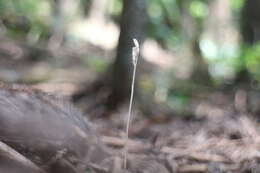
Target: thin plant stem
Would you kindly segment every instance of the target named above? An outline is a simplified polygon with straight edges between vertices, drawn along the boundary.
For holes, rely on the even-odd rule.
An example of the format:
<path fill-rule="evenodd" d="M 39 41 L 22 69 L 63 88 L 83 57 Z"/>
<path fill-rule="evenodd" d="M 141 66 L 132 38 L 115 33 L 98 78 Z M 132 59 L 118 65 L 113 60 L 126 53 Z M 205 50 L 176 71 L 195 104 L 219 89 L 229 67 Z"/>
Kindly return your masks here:
<path fill-rule="evenodd" d="M 139 44 L 137 40 L 135 39 L 133 39 L 133 41 L 135 45 L 136 46 L 132 48 L 132 55 L 133 67 L 133 71 L 131 87 L 131 94 L 130 98 L 128 114 L 127 118 L 126 127 L 126 139 L 125 143 L 124 158 L 124 169 L 128 168 L 127 167 L 128 148 L 128 147 L 129 129 L 131 121 L 132 108 L 133 102 L 134 90 L 135 84 L 135 80 L 137 63 L 139 55 L 140 50 L 139 49 Z"/>

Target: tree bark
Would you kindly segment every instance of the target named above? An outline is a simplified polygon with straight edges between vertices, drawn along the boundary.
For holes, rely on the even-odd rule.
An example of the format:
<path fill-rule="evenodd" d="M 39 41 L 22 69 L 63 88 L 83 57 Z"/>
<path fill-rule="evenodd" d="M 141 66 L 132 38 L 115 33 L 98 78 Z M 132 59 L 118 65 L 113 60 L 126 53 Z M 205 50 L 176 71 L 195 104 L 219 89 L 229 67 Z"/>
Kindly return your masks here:
<path fill-rule="evenodd" d="M 243 7 L 242 8 L 241 14 L 240 29 L 240 33 L 242 37 L 242 44 L 243 44 L 247 47 L 253 46 L 256 43 L 260 40 L 260 14 L 259 10 L 260 6 L 260 1 L 254 0 L 246 0 Z M 243 84 L 252 83 L 252 76 L 246 67 L 243 68 L 243 69 L 239 71 L 236 78 L 234 83 L 236 84 L 240 83 Z"/>
<path fill-rule="evenodd" d="M 123 0 L 123 9 L 120 26 L 121 30 L 119 38 L 119 41 L 117 49 L 117 53 L 115 61 L 113 65 L 112 80 L 112 94 L 109 100 L 109 108 L 113 108 L 112 109 L 118 105 L 118 103 L 124 102 L 129 96 L 131 83 L 132 61 L 131 53 L 133 45 L 132 39 L 135 38 L 142 44 L 143 38 L 144 28 L 146 20 L 146 0 Z"/>
<path fill-rule="evenodd" d="M 185 62 L 191 62 L 185 65 L 189 72 L 190 73 L 189 78 L 197 82 L 205 84 L 209 84 L 210 82 L 210 76 L 208 70 L 208 65 L 203 58 L 201 54 L 201 51 L 199 47 L 199 43 L 202 32 L 200 28 L 201 26 L 191 15 L 188 9 L 189 9 L 190 1 L 185 0 L 179 1 L 179 7 L 181 15 L 182 21 L 181 19 L 182 34 L 184 39 L 188 41 L 183 45 L 183 49 L 182 58 L 185 58 L 189 60 Z"/>
<path fill-rule="evenodd" d="M 260 40 L 260 14 L 259 10 L 260 6 L 260 1 L 254 0 L 246 0 L 242 10 L 241 17 L 241 32 L 244 43 L 251 45 Z"/>

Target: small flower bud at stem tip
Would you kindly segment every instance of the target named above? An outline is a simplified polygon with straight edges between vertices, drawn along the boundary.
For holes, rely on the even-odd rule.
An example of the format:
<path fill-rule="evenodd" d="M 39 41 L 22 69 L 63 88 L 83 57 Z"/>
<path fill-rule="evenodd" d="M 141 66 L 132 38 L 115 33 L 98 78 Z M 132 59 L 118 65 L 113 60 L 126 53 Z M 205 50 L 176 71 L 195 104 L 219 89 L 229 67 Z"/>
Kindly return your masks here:
<path fill-rule="evenodd" d="M 138 39 L 133 39 L 134 45 L 135 45 L 132 49 L 132 55 L 133 65 L 135 66 L 137 63 L 138 58 L 140 50 L 139 49 L 139 44 L 137 40 Z"/>

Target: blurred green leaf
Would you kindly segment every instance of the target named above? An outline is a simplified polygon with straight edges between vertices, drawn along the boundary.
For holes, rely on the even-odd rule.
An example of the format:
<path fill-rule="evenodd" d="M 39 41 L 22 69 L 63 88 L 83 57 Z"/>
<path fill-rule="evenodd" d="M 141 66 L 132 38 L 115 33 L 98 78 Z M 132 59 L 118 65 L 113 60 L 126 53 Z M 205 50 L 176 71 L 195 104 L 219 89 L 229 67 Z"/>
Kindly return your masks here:
<path fill-rule="evenodd" d="M 167 100 L 167 104 L 171 107 L 176 111 L 179 113 L 184 113 L 187 107 L 189 101 L 189 97 L 185 94 L 180 91 L 175 91 L 177 92 L 171 91 L 168 96 Z"/>
<path fill-rule="evenodd" d="M 245 0 L 230 0 L 231 8 L 236 9 L 241 9 L 243 7 L 244 3 Z"/>
<path fill-rule="evenodd" d="M 105 70 L 106 70 L 108 66 L 108 62 L 102 58 L 101 57 L 97 57 L 93 56 L 92 57 L 84 58 L 82 58 L 83 62 L 90 68 L 97 72 L 102 73 L 100 72 L 105 72 Z"/>
<path fill-rule="evenodd" d="M 247 69 L 253 76 L 256 80 L 260 82 L 260 45 L 259 43 L 254 46 L 250 48 L 246 48 L 245 50 L 244 57 L 245 61 L 245 65 Z"/>
<path fill-rule="evenodd" d="M 191 2 L 190 5 L 190 9 L 189 9 L 192 16 L 196 17 L 197 18 L 202 18 L 206 16 L 208 12 L 206 4 L 204 2 L 197 0 L 195 0 Z"/>

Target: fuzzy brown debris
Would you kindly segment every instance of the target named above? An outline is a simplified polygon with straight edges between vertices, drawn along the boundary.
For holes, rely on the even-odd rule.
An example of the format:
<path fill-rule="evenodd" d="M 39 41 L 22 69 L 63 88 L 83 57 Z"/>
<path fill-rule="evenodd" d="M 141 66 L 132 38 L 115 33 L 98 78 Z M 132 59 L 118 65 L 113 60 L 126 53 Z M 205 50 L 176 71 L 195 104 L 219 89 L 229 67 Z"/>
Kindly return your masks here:
<path fill-rule="evenodd" d="M 1 85 L 0 90 L 0 140 L 27 158 L 40 167 L 49 172 L 68 172 L 80 172 L 80 168 L 85 168 L 88 162 L 98 162 L 107 157 L 107 155 L 97 138 L 92 126 L 89 122 L 84 119 L 80 112 L 63 99 L 43 93 L 42 92 L 25 87 L 17 86 L 7 86 Z M 99 157 L 94 156 L 98 151 Z"/>
<path fill-rule="evenodd" d="M 82 116 L 80 112 L 76 109 L 66 100 L 53 95 L 50 95 L 34 89 L 18 85 L 7 86 L 0 84 L 0 145 L 0 160 L 0 172 L 17 173 L 23 173 L 22 169 L 29 173 L 84 173 L 90 170 L 94 173 L 107 173 L 111 172 L 116 173 L 122 173 L 127 170 L 122 170 L 123 161 L 119 154 L 108 149 L 103 144 L 108 142 L 102 138 L 100 140 L 96 133 L 95 129 L 91 123 Z M 151 159 L 148 157 L 138 159 L 134 157 L 128 160 L 129 164 L 127 171 L 134 172 L 150 172 L 152 171 L 169 173 L 164 165 L 160 163 L 155 159 Z M 132 153 L 132 142 L 130 142 L 129 148 Z M 11 152 L 7 154 L 4 145 Z M 115 144 L 115 138 L 108 138 L 113 140 Z M 125 145 L 122 141 L 120 145 Z M 134 142 L 133 147 L 137 146 Z"/>
<path fill-rule="evenodd" d="M 23 173 L 46 173 L 36 165 L 26 158 L 17 152 L 7 145 L 1 142 L 0 143 L 0 172 L 11 173 L 18 173 L 16 172 Z"/>

